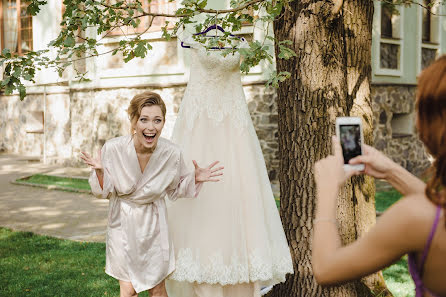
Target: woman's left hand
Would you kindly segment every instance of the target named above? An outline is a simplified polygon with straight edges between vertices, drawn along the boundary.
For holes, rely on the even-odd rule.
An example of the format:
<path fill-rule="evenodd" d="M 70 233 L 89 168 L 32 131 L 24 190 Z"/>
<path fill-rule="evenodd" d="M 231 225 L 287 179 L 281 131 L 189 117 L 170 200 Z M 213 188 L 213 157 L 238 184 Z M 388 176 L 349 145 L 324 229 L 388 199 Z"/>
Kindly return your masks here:
<path fill-rule="evenodd" d="M 343 166 L 344 162 L 341 146 L 336 136 L 333 136 L 332 139 L 333 155 L 330 155 L 325 158 L 320 160 L 315 163 L 315 178 L 316 184 L 318 189 L 326 189 L 330 191 L 336 190 L 345 183 L 345 181 L 357 172 L 354 170 L 344 170 Z"/>
<path fill-rule="evenodd" d="M 208 167 L 204 168 L 200 168 L 195 160 L 193 160 L 193 163 L 195 167 L 195 181 L 196 183 L 203 182 L 217 182 L 220 180 L 215 178 L 223 175 L 223 174 L 222 170 L 225 168 L 223 166 L 214 169 L 214 166 L 220 162 L 216 161 L 210 164 Z"/>

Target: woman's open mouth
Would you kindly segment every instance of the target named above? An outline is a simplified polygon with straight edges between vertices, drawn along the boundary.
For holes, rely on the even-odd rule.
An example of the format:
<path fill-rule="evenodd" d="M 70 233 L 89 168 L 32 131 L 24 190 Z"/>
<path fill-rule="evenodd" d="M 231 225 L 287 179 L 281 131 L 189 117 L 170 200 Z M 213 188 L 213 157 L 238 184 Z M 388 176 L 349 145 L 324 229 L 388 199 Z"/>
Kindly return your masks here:
<path fill-rule="evenodd" d="M 156 135 L 156 133 L 143 133 L 144 139 L 145 137 L 146 142 L 151 143 L 153 143 L 155 139 Z"/>

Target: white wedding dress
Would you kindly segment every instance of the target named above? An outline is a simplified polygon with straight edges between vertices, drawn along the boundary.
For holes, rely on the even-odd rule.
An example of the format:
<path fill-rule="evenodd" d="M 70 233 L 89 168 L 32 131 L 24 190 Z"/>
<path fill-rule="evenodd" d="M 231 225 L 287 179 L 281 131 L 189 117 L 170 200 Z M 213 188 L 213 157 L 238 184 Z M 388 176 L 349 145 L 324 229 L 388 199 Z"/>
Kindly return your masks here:
<path fill-rule="evenodd" d="M 201 168 L 216 160 L 224 167 L 224 175 L 218 183 L 205 183 L 197 199 L 186 199 L 168 204 L 168 224 L 175 249 L 176 261 L 176 270 L 171 274 L 167 283 L 169 297 L 185 297 L 194 296 L 191 287 L 193 283 L 218 284 L 224 286 L 245 283 L 257 283 L 263 286 L 284 282 L 286 273 L 294 273 L 289 249 L 275 202 L 260 145 L 249 114 L 241 82 L 241 77 L 239 69 L 240 57 L 238 53 L 223 57 L 220 51 L 206 51 L 201 45 L 192 43 L 190 79 L 182 101 L 171 140 L 179 145 L 183 152 L 186 163 L 193 169 L 192 160 L 196 160 Z"/>

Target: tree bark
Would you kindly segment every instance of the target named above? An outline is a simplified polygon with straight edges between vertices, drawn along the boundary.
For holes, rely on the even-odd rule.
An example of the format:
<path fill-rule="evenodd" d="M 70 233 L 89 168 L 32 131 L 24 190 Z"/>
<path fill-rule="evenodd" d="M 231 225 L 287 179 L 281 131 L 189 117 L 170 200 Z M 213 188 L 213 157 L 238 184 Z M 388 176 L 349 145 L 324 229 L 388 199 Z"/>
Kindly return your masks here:
<path fill-rule="evenodd" d="M 294 261 L 294 275 L 290 275 L 285 283 L 278 285 L 270 292 L 269 297 L 282 296 L 374 296 L 379 293 L 383 296 L 392 296 L 386 288 L 381 272 L 357 281 L 338 286 L 323 287 L 317 284 L 312 272 L 311 259 L 311 251 L 315 202 L 315 188 L 313 172 L 314 162 L 328 155 L 331 151 L 331 137 L 334 133 L 335 121 L 336 116 L 358 116 L 363 118 L 365 142 L 371 143 L 373 127 L 370 91 L 371 73 L 371 44 L 373 9 L 373 0 L 346 0 L 338 14 L 332 15 L 333 2 L 324 0 L 302 0 L 291 2 L 274 23 L 274 33 L 278 40 L 291 40 L 297 56 L 289 61 L 277 59 L 277 72 L 286 71 L 291 72 L 291 78 L 283 82 L 278 89 L 279 136 L 281 205 L 280 213 Z M 373 180 L 369 178 L 356 177 L 347 185 L 339 197 L 337 217 L 340 223 L 339 230 L 344 244 L 354 241 L 365 232 L 375 223 L 374 195 L 375 191 Z M 276 45 L 276 55 L 280 51 Z"/>

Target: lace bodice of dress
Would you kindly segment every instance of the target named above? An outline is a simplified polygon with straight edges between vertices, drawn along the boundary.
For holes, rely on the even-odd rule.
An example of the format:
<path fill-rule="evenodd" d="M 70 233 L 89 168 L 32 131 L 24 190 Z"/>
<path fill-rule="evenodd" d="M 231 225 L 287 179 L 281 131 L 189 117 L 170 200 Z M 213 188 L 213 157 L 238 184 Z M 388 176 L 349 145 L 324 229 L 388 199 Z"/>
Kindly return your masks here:
<path fill-rule="evenodd" d="M 240 128 L 246 127 L 250 119 L 241 82 L 241 77 L 239 68 L 240 62 L 240 55 L 237 53 L 228 55 L 223 57 L 220 51 L 207 51 L 203 46 L 197 46 L 190 49 L 191 53 L 191 66 L 189 82 L 183 98 L 182 107 L 182 116 L 186 116 L 187 126 L 191 130 L 197 117 L 204 112 L 210 118 L 217 124 L 221 122 L 227 116 L 231 117 L 235 124 Z"/>

